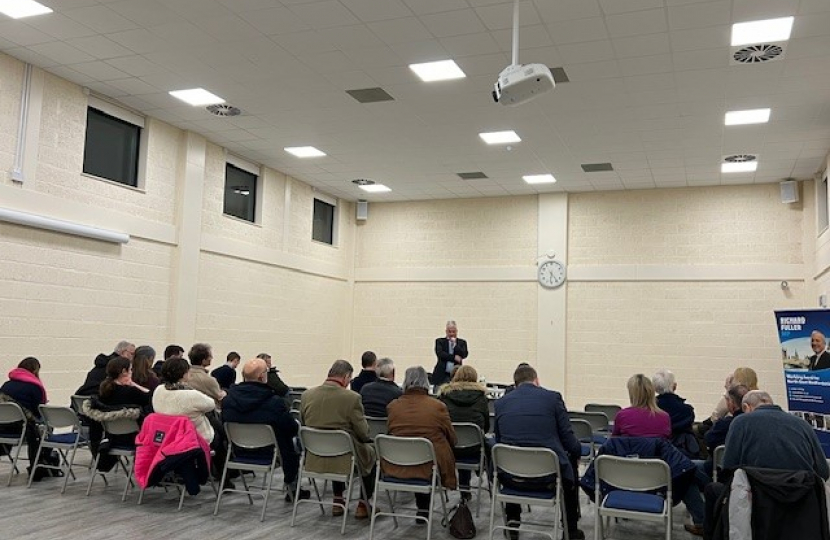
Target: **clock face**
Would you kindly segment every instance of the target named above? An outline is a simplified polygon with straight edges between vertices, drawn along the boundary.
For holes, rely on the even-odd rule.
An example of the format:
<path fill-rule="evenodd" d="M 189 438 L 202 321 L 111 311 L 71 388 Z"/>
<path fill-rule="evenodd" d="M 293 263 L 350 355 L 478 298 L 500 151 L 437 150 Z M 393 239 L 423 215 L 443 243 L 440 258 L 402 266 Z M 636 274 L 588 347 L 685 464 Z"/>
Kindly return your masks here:
<path fill-rule="evenodd" d="M 549 260 L 539 266 L 538 275 L 538 281 L 543 287 L 550 288 L 555 288 L 561 286 L 564 282 L 566 278 L 566 268 L 561 262 L 554 260 Z"/>

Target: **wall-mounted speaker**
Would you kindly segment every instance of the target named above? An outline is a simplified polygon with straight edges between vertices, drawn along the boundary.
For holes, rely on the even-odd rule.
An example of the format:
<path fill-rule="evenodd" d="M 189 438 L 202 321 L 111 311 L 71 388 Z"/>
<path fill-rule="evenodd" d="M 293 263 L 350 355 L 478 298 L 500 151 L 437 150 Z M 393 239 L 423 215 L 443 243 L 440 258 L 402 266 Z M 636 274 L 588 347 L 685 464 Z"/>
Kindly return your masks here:
<path fill-rule="evenodd" d="M 798 182 L 794 180 L 780 181 L 780 192 L 781 202 L 787 204 L 799 202 L 799 197 Z"/>
<path fill-rule="evenodd" d="M 363 200 L 357 202 L 356 207 L 356 219 L 359 221 L 364 221 L 368 220 L 368 201 L 361 201 Z"/>

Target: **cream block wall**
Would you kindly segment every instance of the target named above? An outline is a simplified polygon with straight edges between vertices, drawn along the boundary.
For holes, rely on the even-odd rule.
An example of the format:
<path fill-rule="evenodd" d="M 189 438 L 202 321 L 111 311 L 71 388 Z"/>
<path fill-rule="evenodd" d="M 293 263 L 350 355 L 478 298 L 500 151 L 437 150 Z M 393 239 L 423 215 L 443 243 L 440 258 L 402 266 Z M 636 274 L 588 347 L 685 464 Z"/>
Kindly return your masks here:
<path fill-rule="evenodd" d="M 397 363 L 400 383 L 406 366 L 421 365 L 431 372 L 436 360 L 433 348 L 435 338 L 443 337 L 446 320 L 452 319 L 457 321 L 460 336 L 468 341 L 470 353 L 467 363 L 475 367 L 481 375 L 492 381 L 511 381 L 514 367 L 520 362 L 536 362 L 536 283 L 485 282 L 481 283 L 434 283 L 430 282 L 376 283 L 357 282 L 354 286 L 354 343 L 351 356 L 357 368 L 362 351 L 372 350 L 381 357 L 388 356 Z"/>
<path fill-rule="evenodd" d="M 18 127 L 20 115 L 20 102 L 23 73 L 23 64 L 5 55 L 0 54 L 0 71 L 3 75 L 0 79 L 0 185 L 13 183 L 8 174 L 13 168 L 18 136 Z"/>
<path fill-rule="evenodd" d="M 127 245 L 121 246 L 8 224 L 0 224 L 0 303 L 3 307 L 0 317 L 0 373 L 4 374 L 26 356 L 37 356 L 42 362 L 42 375 L 53 403 L 64 404 L 75 389 L 81 384 L 97 352 L 110 353 L 119 339 L 128 338 L 139 344 L 148 343 L 158 347 L 166 340 L 171 246 L 134 239 Z"/>

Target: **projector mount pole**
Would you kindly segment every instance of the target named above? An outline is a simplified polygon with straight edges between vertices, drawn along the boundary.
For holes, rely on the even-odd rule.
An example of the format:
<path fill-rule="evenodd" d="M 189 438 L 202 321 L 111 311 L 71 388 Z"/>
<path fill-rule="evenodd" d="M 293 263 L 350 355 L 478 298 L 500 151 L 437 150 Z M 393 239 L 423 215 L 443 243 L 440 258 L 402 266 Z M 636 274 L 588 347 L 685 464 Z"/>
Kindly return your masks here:
<path fill-rule="evenodd" d="M 512 47 L 512 65 L 517 67 L 518 63 L 519 34 L 519 4 L 520 0 L 515 0 L 513 14 L 513 24 Z"/>

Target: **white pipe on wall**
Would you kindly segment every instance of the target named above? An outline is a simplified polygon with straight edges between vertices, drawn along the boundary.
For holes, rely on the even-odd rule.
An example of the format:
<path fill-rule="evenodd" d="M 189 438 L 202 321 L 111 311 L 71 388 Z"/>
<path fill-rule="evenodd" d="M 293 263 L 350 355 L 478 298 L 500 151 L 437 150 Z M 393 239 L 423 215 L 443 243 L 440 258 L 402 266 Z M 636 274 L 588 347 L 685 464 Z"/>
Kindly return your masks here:
<path fill-rule="evenodd" d="M 24 68 L 23 81 L 21 92 L 21 103 L 17 142 L 13 168 L 10 174 L 11 179 L 17 182 L 22 182 L 26 179 L 23 170 L 23 162 L 25 154 L 26 131 L 27 131 L 29 115 L 29 101 L 31 89 L 32 64 L 26 63 Z"/>
<path fill-rule="evenodd" d="M 0 208 L 0 221 L 78 236 L 120 244 L 127 243 L 130 238 L 129 234 L 56 219 L 5 208 Z"/>

